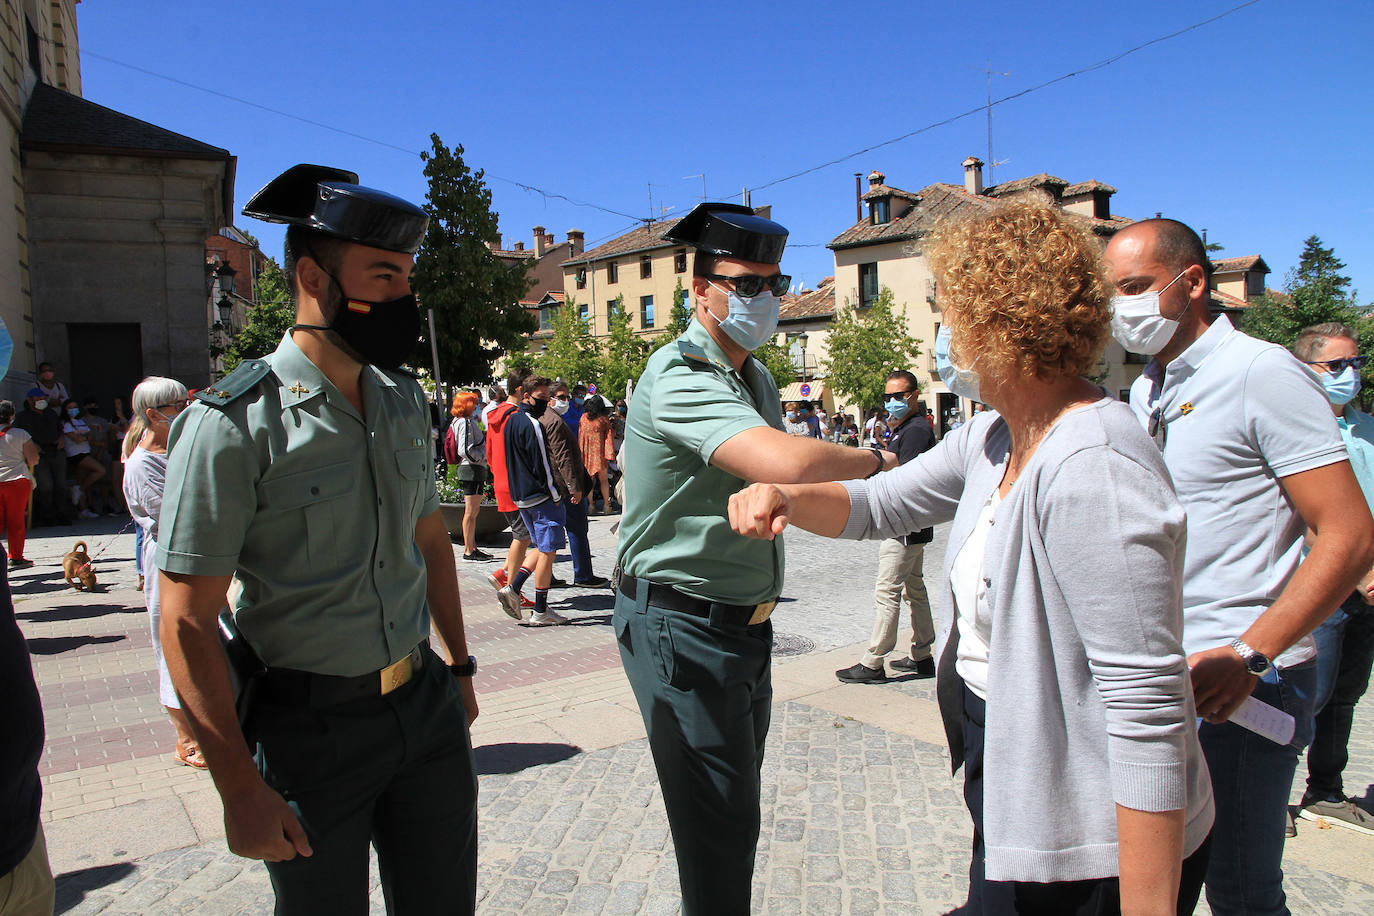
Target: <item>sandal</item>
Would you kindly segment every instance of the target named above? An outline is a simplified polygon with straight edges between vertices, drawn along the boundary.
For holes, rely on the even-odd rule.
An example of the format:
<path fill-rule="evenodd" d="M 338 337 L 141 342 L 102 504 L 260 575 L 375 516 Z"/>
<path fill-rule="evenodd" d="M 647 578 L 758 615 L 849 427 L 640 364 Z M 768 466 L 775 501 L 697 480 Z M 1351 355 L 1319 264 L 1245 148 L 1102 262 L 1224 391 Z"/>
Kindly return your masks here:
<path fill-rule="evenodd" d="M 178 742 L 173 756 L 179 763 L 198 769 L 207 769 L 208 765 L 205 761 L 198 745 L 191 743 L 183 744 Z"/>

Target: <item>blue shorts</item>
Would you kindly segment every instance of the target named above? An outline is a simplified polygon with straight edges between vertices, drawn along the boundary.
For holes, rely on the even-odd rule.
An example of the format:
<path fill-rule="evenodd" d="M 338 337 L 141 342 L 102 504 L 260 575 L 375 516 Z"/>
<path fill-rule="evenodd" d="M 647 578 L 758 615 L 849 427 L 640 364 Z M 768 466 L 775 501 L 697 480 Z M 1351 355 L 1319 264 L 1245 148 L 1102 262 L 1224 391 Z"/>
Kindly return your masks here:
<path fill-rule="evenodd" d="M 535 549 L 542 553 L 554 553 L 567 544 L 564 529 L 566 519 L 563 504 L 550 501 L 532 507 L 519 509 L 520 515 L 530 533 L 530 538 Z"/>

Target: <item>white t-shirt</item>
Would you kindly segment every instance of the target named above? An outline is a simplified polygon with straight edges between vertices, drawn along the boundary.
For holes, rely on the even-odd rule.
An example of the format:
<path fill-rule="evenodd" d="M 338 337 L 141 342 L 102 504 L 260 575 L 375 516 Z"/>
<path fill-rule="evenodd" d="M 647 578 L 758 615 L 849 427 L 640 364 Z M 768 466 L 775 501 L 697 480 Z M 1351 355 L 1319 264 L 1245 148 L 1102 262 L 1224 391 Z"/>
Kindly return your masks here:
<path fill-rule="evenodd" d="M 91 450 L 89 443 L 85 441 L 76 442 L 69 434 L 64 441 L 64 451 L 67 457 L 75 457 L 81 455 L 90 454 Z M 69 418 L 64 420 L 63 431 L 68 434 L 75 432 L 84 437 L 89 436 L 90 430 L 88 425 L 84 420 L 78 419 L 74 420 Z"/>
<path fill-rule="evenodd" d="M 1187 516 L 1188 529 L 1183 588 L 1185 651 L 1190 654 L 1228 644 L 1252 625 L 1279 597 L 1299 564 L 1305 525 L 1279 483 L 1285 477 L 1349 459 L 1328 401 L 1315 375 L 1283 348 L 1242 334 L 1223 314 L 1193 344 L 1164 369 L 1154 360 L 1131 388 L 1131 407 L 1148 432 L 1152 413 L 1159 408 L 1164 458 Z M 1308 635 L 1273 661 L 1288 668 L 1315 657 L 1315 643 Z"/>
<path fill-rule="evenodd" d="M 973 529 L 956 556 L 950 572 L 950 586 L 954 597 L 959 638 L 956 661 L 956 671 L 970 690 L 981 699 L 986 700 L 992 616 L 986 597 L 988 581 L 984 574 L 986 547 L 997 507 L 1001 501 L 1000 491 L 996 489 L 981 511 Z"/>
<path fill-rule="evenodd" d="M 0 427 L 0 482 L 9 482 L 22 479 L 28 480 L 32 484 L 34 479 L 23 453 L 23 445 L 31 440 L 31 436 L 25 430 L 12 426 Z"/>

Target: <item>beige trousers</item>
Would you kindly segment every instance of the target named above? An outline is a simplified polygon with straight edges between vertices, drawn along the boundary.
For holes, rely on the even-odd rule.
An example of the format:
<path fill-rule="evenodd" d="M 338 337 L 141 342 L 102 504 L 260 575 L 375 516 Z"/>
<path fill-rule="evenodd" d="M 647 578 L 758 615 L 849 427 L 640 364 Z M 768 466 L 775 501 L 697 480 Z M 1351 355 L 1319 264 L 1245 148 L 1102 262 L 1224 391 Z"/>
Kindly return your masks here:
<path fill-rule="evenodd" d="M 43 831 L 40 824 L 31 851 L 12 871 L 0 877 L 0 916 L 52 916 L 55 904 L 55 885 L 49 863 Z"/>
<path fill-rule="evenodd" d="M 923 544 L 904 545 L 900 539 L 890 538 L 880 542 L 878 570 L 875 587 L 875 619 L 869 647 L 861 661 L 864 666 L 875 669 L 883 668 L 885 657 L 895 649 L 903 592 L 909 607 L 912 633 L 911 656 L 915 661 L 930 657 L 935 635 L 928 596 L 923 577 Z"/>

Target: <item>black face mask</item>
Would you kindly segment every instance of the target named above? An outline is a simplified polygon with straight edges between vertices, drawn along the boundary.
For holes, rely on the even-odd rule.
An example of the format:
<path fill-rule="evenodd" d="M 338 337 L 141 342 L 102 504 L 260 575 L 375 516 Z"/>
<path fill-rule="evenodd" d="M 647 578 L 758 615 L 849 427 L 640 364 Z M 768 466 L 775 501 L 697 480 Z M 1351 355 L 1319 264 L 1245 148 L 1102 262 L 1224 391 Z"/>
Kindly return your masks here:
<path fill-rule="evenodd" d="M 327 326 L 296 324 L 294 328 L 332 331 L 365 362 L 386 369 L 396 369 L 411 355 L 419 337 L 421 325 L 417 298 L 411 294 L 380 302 L 356 299 L 346 296 L 336 278 L 326 272 L 338 294 L 335 303 L 335 315 Z"/>
<path fill-rule="evenodd" d="M 550 400 L 546 398 L 544 399 L 533 399 L 530 405 L 530 414 L 536 419 L 540 418 L 546 411 Z"/>

